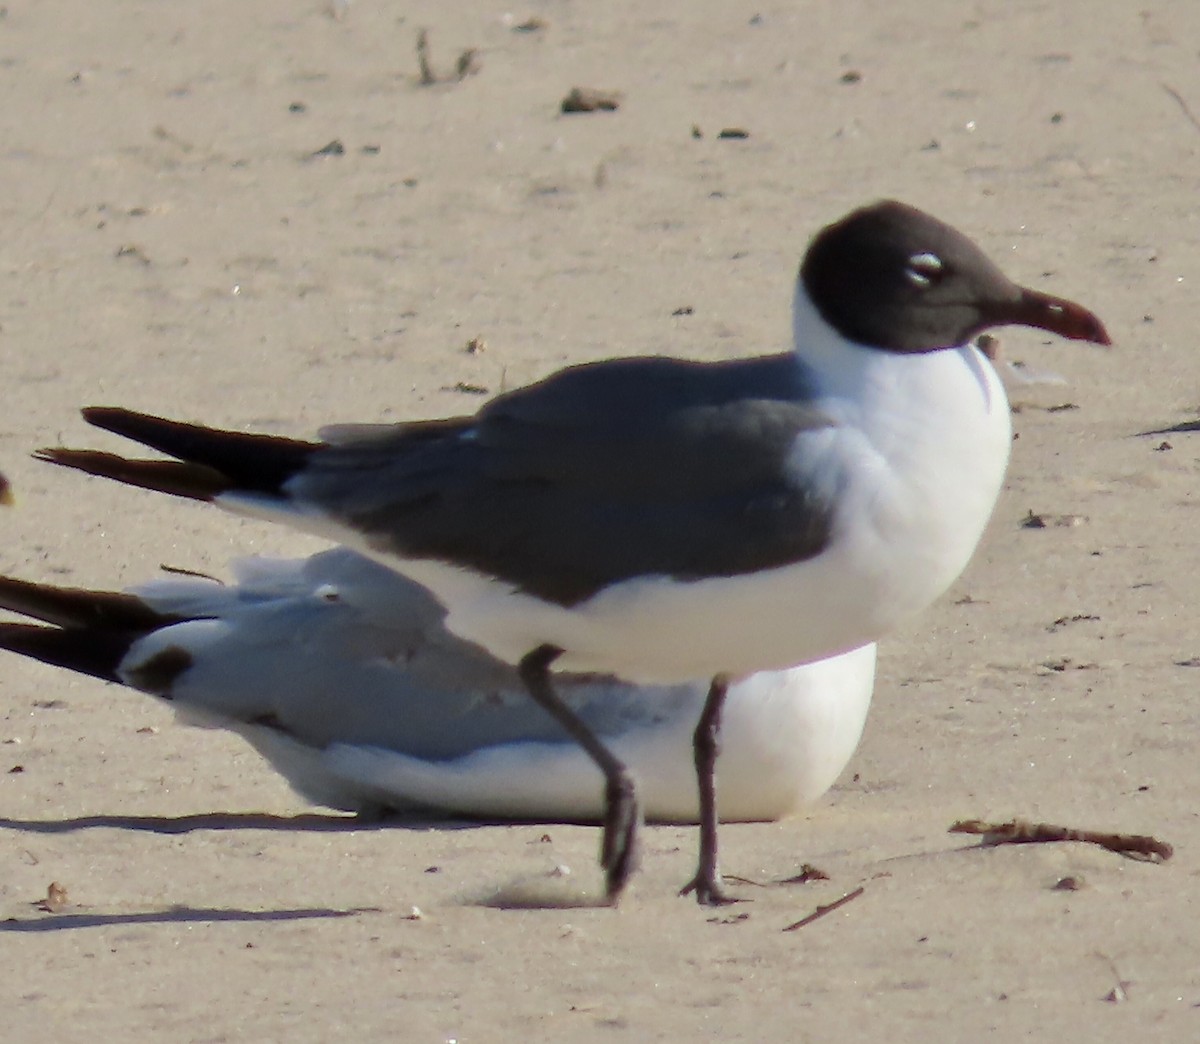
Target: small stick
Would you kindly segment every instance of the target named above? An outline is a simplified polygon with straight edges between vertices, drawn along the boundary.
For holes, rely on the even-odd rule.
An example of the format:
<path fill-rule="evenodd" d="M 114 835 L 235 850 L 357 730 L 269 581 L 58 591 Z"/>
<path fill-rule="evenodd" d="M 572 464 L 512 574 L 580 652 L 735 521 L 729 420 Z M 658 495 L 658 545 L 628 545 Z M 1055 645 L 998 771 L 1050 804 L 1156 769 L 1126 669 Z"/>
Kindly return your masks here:
<path fill-rule="evenodd" d="M 828 904 L 817 907 L 812 913 L 798 921 L 785 927 L 781 931 L 788 932 L 802 928 L 831 913 L 862 895 L 866 889 L 863 885 Z"/>
<path fill-rule="evenodd" d="M 766 882 L 727 873 L 723 874 L 724 879 L 728 882 L 763 888 L 785 885 L 802 884 L 830 879 L 828 874 L 808 863 L 804 863 L 797 874 L 788 877 Z"/>
<path fill-rule="evenodd" d="M 948 832 L 982 835 L 981 846 L 1008 844 L 1043 843 L 1074 841 L 1095 844 L 1115 853 L 1150 861 L 1160 862 L 1171 859 L 1174 847 L 1151 836 L 1101 832 L 1019 820 L 1014 820 L 1004 823 L 989 823 L 979 820 L 965 820 L 954 823 Z"/>
<path fill-rule="evenodd" d="M 723 873 L 722 876 L 726 882 L 761 888 L 769 887 L 769 883 L 733 874 Z"/>
<path fill-rule="evenodd" d="M 480 70 L 481 66 L 478 49 L 470 48 L 463 51 L 459 56 L 456 63 L 456 77 L 459 82 L 469 76 L 476 75 Z"/>
<path fill-rule="evenodd" d="M 1200 120 L 1194 115 L 1187 102 L 1179 92 L 1168 84 L 1164 83 L 1160 85 L 1176 102 L 1189 122 L 1200 132 Z"/>
<path fill-rule="evenodd" d="M 428 53 L 428 33 L 427 29 L 421 29 L 418 33 L 416 45 L 416 52 L 420 70 L 419 83 L 423 86 L 429 86 L 436 83 L 437 79 L 432 70 Z"/>
<path fill-rule="evenodd" d="M 780 884 L 804 884 L 816 881 L 829 880 L 829 875 L 822 870 L 808 863 L 803 863 L 798 874 L 776 882 Z"/>
<path fill-rule="evenodd" d="M 165 563 L 160 563 L 159 570 L 171 575 L 175 575 L 201 579 L 211 581 L 221 586 L 225 586 L 225 582 L 218 578 L 206 573 L 182 567 L 175 566 Z"/>

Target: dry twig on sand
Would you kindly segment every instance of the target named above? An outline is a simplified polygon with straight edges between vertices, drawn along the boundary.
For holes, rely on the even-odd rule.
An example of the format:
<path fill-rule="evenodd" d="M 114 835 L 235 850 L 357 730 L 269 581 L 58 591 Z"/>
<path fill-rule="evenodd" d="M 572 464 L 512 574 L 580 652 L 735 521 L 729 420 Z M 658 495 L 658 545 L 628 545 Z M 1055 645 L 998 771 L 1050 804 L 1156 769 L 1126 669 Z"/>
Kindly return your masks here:
<path fill-rule="evenodd" d="M 948 832 L 982 835 L 981 846 L 1072 841 L 1095 844 L 1116 853 L 1149 861 L 1162 862 L 1172 857 L 1174 847 L 1151 836 L 1101 832 L 1019 820 L 1014 820 L 1004 823 L 990 823 L 979 820 L 965 820 L 954 823 Z"/>
<path fill-rule="evenodd" d="M 418 82 L 420 86 L 432 86 L 439 83 L 460 82 L 470 76 L 476 75 L 482 67 L 480 51 L 476 48 L 467 48 L 460 53 L 455 64 L 455 74 L 448 76 L 440 76 L 434 71 L 430 55 L 429 34 L 427 29 L 419 29 L 416 41 L 416 53 L 419 71 Z"/>
<path fill-rule="evenodd" d="M 864 894 L 865 886 L 860 886 L 831 903 L 816 907 L 812 913 L 798 921 L 786 926 L 782 931 L 789 932 L 802 928 L 831 913 Z"/>

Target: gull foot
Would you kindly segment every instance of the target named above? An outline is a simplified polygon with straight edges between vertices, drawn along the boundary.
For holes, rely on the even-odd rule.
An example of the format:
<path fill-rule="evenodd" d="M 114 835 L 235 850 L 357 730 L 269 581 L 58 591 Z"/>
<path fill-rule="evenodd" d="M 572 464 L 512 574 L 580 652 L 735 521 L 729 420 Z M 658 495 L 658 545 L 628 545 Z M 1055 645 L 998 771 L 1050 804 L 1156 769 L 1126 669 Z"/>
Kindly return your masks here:
<path fill-rule="evenodd" d="M 738 897 L 732 896 L 725 892 L 720 874 L 706 872 L 703 868 L 680 890 L 679 895 L 684 896 L 694 892 L 698 905 L 717 907 L 746 901 Z"/>
<path fill-rule="evenodd" d="M 640 831 L 643 816 L 632 777 L 621 773 L 606 784 L 606 809 L 600 863 L 605 872 L 606 892 L 609 905 L 616 905 L 625 886 L 640 862 Z"/>

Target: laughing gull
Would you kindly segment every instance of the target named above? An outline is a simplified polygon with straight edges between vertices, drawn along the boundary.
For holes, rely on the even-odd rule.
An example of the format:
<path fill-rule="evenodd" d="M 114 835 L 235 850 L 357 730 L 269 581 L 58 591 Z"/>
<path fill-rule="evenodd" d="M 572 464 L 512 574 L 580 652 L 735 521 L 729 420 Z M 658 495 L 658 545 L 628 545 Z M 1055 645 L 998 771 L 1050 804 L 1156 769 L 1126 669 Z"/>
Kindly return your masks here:
<path fill-rule="evenodd" d="M 244 737 L 305 799 L 362 815 L 432 811 L 481 818 L 595 822 L 603 816 L 603 781 L 590 759 L 525 693 L 514 669 L 444 630 L 444 611 L 426 590 L 358 553 L 338 548 L 303 560 L 249 559 L 234 563 L 234 585 L 199 576 L 166 576 L 123 593 L 57 588 L 0 576 L 0 607 L 52 625 L 0 623 L 0 647 L 149 693 L 166 701 L 186 723 L 230 729 Z M 835 781 L 858 744 L 870 702 L 876 658 L 873 645 L 791 670 L 752 675 L 731 687 L 719 774 L 724 821 L 775 820 L 816 799 Z M 707 682 L 635 687 L 607 677 L 559 678 L 562 698 L 636 776 L 647 819 L 663 822 L 697 822 L 698 797 L 690 762 L 691 734 L 706 697 Z"/>
<path fill-rule="evenodd" d="M 87 421 L 178 459 L 144 462 L 93 451 L 47 449 L 43 459 L 336 538 L 426 585 L 447 609 L 446 627 L 516 667 L 533 699 L 549 711 L 605 772 L 607 805 L 601 859 L 614 902 L 632 870 L 639 817 L 632 776 L 555 692 L 551 671 L 599 671 L 644 684 L 712 678 L 693 742 L 702 816 L 698 872 L 685 888 L 707 905 L 725 901 L 718 866 L 714 768 L 721 708 L 731 679 L 834 655 L 873 641 L 938 597 L 965 567 L 990 516 L 1007 462 L 1011 438 L 1010 412 L 1001 380 L 970 338 L 991 327 L 1019 323 L 1083 341 L 1110 343 L 1100 319 L 1078 304 L 1015 285 L 963 234 L 912 207 L 887 200 L 855 211 L 816 235 L 802 261 L 794 299 L 794 348 L 785 354 L 713 363 L 641 357 L 578 365 L 493 400 L 473 416 L 386 426 L 329 428 L 317 442 L 215 430 L 114 408 L 85 409 Z"/>

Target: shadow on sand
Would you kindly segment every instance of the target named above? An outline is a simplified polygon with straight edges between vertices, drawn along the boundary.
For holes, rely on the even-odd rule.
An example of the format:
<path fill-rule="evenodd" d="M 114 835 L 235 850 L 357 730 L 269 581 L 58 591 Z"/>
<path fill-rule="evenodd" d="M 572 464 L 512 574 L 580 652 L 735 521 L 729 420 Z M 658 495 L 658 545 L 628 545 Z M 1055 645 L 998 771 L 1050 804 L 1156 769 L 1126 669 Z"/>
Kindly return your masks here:
<path fill-rule="evenodd" d="M 202 831 L 255 830 L 297 832 L 349 832 L 387 828 L 410 829 L 462 829 L 487 823 L 413 814 L 378 817 L 310 813 L 286 816 L 255 812 L 215 812 L 172 816 L 153 816 L 101 814 L 61 819 L 27 820 L 0 817 L 0 829 L 39 834 L 58 834 L 100 828 L 127 830 L 173 835 Z"/>
<path fill-rule="evenodd" d="M 337 919 L 382 912 L 380 908 L 366 907 L 343 910 L 327 908 L 306 908 L 260 911 L 220 908 L 172 907 L 164 910 L 126 913 L 67 913 L 45 914 L 24 919 L 14 918 L 0 921 L 0 933 L 37 933 L 100 927 L 163 924 L 190 924 L 284 922 L 319 919 Z"/>

